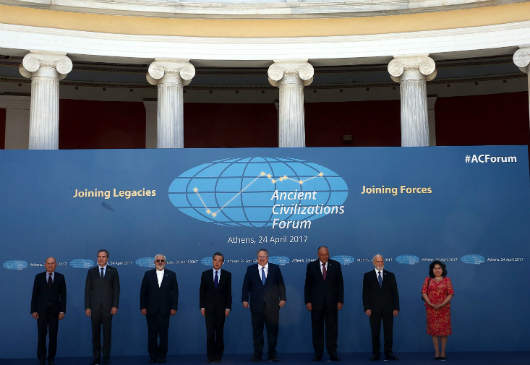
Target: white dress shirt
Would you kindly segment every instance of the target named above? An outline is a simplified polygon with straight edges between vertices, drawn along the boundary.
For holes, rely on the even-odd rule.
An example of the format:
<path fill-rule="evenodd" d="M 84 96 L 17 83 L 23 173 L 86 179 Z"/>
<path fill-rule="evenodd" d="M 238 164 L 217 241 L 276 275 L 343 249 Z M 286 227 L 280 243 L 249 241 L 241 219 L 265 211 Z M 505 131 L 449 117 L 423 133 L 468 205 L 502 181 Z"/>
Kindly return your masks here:
<path fill-rule="evenodd" d="M 158 282 L 158 286 L 161 287 L 161 285 L 164 275 L 164 270 L 156 270 L 156 273 Z"/>
<path fill-rule="evenodd" d="M 268 276 L 268 263 L 264 266 L 262 266 L 258 264 L 258 270 L 260 277 L 260 278 L 263 282 L 262 274 L 262 270 L 264 267 L 265 275 L 265 280 Z"/>
<path fill-rule="evenodd" d="M 326 273 L 328 269 L 328 262 L 325 263 L 325 264 L 321 261 L 319 259 L 320 266 L 320 270 L 323 275 L 323 270 L 322 268 L 324 264 L 326 268 Z"/>
<path fill-rule="evenodd" d="M 385 270 L 381 269 L 383 270 L 374 269 L 375 273 L 376 271 L 376 276 L 377 280 L 379 280 L 379 276 L 378 275 L 380 271 L 381 274 L 381 281 L 383 281 L 383 271 Z"/>
<path fill-rule="evenodd" d="M 212 269 L 212 276 L 214 283 L 215 281 L 215 273 L 217 270 L 218 274 L 218 281 L 220 282 L 221 273 L 221 269 L 215 270 L 217 269 Z"/>
<path fill-rule="evenodd" d="M 102 267 L 98 265 L 98 273 L 101 278 L 101 270 L 102 268 L 103 270 L 103 275 L 102 277 L 105 277 L 106 273 L 107 265 L 106 265 Z"/>

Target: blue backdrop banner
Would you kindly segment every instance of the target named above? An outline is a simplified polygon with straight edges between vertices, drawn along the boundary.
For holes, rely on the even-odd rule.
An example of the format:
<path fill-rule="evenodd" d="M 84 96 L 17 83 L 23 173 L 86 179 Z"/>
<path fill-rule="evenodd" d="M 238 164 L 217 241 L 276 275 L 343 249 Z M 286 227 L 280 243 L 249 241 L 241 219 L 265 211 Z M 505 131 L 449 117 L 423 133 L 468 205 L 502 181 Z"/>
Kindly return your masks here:
<path fill-rule="evenodd" d="M 205 353 L 205 324 L 198 307 L 200 274 L 211 266 L 211 253 L 219 250 L 225 254 L 225 268 L 233 273 L 233 309 L 225 326 L 226 353 L 252 353 L 250 313 L 240 305 L 242 279 L 247 266 L 254 262 L 258 248 L 268 248 L 271 261 L 280 265 L 287 288 L 287 305 L 280 311 L 279 353 L 312 352 L 310 315 L 304 307 L 303 292 L 306 264 L 316 258 L 316 248 L 323 244 L 329 246 L 331 256 L 342 264 L 345 283 L 345 305 L 339 316 L 339 352 L 371 351 L 369 324 L 361 305 L 362 274 L 372 269 L 371 257 L 380 252 L 385 258 L 385 268 L 396 274 L 402 307 L 395 324 L 394 345 L 396 351 L 432 351 L 420 291 L 432 259 L 445 261 L 455 289 L 452 311 L 453 334 L 450 340 L 451 351 L 530 351 L 530 293 L 528 282 L 530 275 L 530 197 L 527 146 L 483 146 L 479 147 L 392 148 L 216 149 L 140 150 L 0 151 L 0 188 L 3 196 L 0 214 L 2 248 L 0 252 L 2 336 L 0 358 L 35 357 L 36 345 L 36 323 L 29 314 L 33 276 L 42 270 L 46 256 L 55 256 L 59 264 L 57 271 L 65 274 L 68 292 L 67 317 L 60 323 L 58 356 L 91 356 L 90 320 L 84 316 L 84 286 L 87 269 L 95 264 L 97 250 L 104 247 L 110 251 L 110 263 L 119 270 L 121 285 L 120 310 L 113 320 L 113 355 L 143 355 L 147 353 L 146 322 L 139 310 L 139 290 L 143 273 L 152 267 L 155 253 L 166 254 L 169 269 L 176 271 L 180 289 L 179 310 L 170 322 L 170 354 Z"/>

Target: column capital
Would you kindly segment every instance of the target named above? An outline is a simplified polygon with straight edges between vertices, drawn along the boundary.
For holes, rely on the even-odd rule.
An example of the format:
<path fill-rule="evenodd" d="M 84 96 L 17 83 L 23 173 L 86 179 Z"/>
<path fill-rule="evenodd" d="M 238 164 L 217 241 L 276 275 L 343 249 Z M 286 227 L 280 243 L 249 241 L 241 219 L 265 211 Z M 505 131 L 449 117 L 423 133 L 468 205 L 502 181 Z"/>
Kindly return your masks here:
<path fill-rule="evenodd" d="M 190 63 L 188 59 L 174 59 L 156 58 L 149 66 L 146 76 L 147 81 L 152 85 L 157 85 L 163 81 L 165 76 L 175 76 L 181 79 L 184 86 L 189 84 L 195 75 L 195 68 L 192 63 Z"/>
<path fill-rule="evenodd" d="M 433 80 L 437 74 L 436 66 L 434 60 L 427 55 L 417 55 L 413 56 L 395 56 L 389 63 L 387 69 L 393 81 L 399 83 L 403 78 L 412 79 L 419 79 L 423 78 L 427 81 Z M 413 72 L 406 72 L 411 71 Z"/>
<path fill-rule="evenodd" d="M 273 86 L 278 87 L 280 83 L 285 76 L 289 74 L 294 75 L 301 80 L 304 86 L 308 86 L 312 83 L 314 74 L 314 69 L 312 65 L 306 60 L 275 60 L 273 64 L 269 67 L 267 72 L 269 83 Z"/>
<path fill-rule="evenodd" d="M 516 66 L 524 73 L 528 73 L 529 69 L 530 61 L 530 45 L 527 45 L 529 46 L 519 48 L 514 54 L 513 57 L 513 61 Z"/>
<path fill-rule="evenodd" d="M 56 77 L 60 80 L 64 79 L 69 72 L 71 72 L 73 66 L 70 58 L 64 53 L 60 53 L 42 52 L 32 51 L 25 55 L 19 68 L 19 72 L 23 77 L 30 78 L 37 72 L 41 71 L 41 76 L 44 76 L 45 69 L 53 69 L 56 73 L 49 74 L 45 75 L 51 77 Z"/>

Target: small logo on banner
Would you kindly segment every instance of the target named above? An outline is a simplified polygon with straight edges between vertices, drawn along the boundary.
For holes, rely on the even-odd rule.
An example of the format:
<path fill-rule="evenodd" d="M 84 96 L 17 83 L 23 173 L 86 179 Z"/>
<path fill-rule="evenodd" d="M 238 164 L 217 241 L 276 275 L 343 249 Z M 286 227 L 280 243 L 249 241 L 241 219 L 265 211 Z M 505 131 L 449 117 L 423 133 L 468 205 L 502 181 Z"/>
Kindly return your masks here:
<path fill-rule="evenodd" d="M 482 256 L 477 254 L 470 254 L 462 256 L 460 260 L 464 263 L 469 264 L 479 265 L 480 264 L 485 263 L 485 257 Z"/>
<path fill-rule="evenodd" d="M 136 259 L 135 264 L 140 267 L 149 268 L 154 268 L 155 266 L 154 261 L 154 257 L 144 257 Z"/>
<path fill-rule="evenodd" d="M 269 257 L 269 262 L 280 266 L 284 266 L 290 263 L 290 258 L 285 256 L 273 256 Z"/>
<path fill-rule="evenodd" d="M 93 260 L 87 259 L 73 259 L 69 262 L 69 266 L 76 269 L 87 269 L 91 267 L 95 266 L 95 262 Z"/>
<path fill-rule="evenodd" d="M 489 154 L 473 154 L 471 155 L 469 154 L 465 156 L 465 164 L 473 164 L 477 163 L 482 164 L 486 164 L 507 163 L 517 163 L 517 156 L 493 156 Z"/>
<path fill-rule="evenodd" d="M 27 268 L 28 267 L 28 263 L 27 261 L 19 260 L 8 260 L 3 263 L 3 268 L 7 270 L 10 270 L 21 271 Z"/>
<path fill-rule="evenodd" d="M 171 182 L 168 191 L 169 201 L 183 213 L 197 220 L 223 226 L 234 227 L 270 227 L 274 229 L 310 229 L 313 221 L 328 215 L 344 215 L 344 204 L 348 195 L 348 187 L 344 179 L 332 170 L 312 162 L 291 158 L 250 157 L 225 159 L 202 164 L 185 171 Z"/>
<path fill-rule="evenodd" d="M 205 266 L 207 266 L 209 267 L 213 265 L 213 261 L 212 257 L 202 257 L 204 258 L 200 259 L 200 263 Z"/>
<path fill-rule="evenodd" d="M 396 257 L 395 260 L 397 262 L 400 264 L 404 264 L 413 265 L 418 264 L 420 260 L 418 256 L 405 254 L 406 255 L 401 255 Z"/>
<path fill-rule="evenodd" d="M 334 256 L 330 259 L 332 259 L 339 262 L 341 265 L 346 266 L 351 264 L 355 262 L 355 258 L 351 256 L 345 255 L 336 255 L 338 256 Z"/>

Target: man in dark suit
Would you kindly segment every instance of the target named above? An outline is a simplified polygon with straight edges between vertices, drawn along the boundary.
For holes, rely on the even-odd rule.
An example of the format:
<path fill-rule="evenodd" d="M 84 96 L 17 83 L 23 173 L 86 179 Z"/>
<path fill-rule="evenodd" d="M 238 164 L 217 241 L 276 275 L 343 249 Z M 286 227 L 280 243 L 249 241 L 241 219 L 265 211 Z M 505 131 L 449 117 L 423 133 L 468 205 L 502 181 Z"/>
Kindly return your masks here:
<path fill-rule="evenodd" d="M 92 330 L 93 356 L 93 365 L 100 364 L 101 352 L 103 353 L 103 363 L 109 363 L 110 361 L 112 316 L 116 315 L 118 311 L 120 290 L 119 278 L 117 269 L 108 265 L 109 254 L 107 250 L 103 249 L 98 251 L 97 256 L 97 266 L 88 270 L 86 279 L 85 290 L 85 314 L 91 318 Z M 101 351 L 101 327 L 103 327 L 103 351 Z"/>
<path fill-rule="evenodd" d="M 212 256 L 213 268 L 202 272 L 200 287 L 200 308 L 201 314 L 205 317 L 207 337 L 207 354 L 208 362 L 220 362 L 223 354 L 224 348 L 223 331 L 225 319 L 230 313 L 232 300 L 231 287 L 231 273 L 220 268 L 224 262 L 224 257 L 222 253 L 216 252 Z"/>
<path fill-rule="evenodd" d="M 38 339 L 37 356 L 41 365 L 44 365 L 47 357 L 49 365 L 55 364 L 55 358 L 57 346 L 58 322 L 64 318 L 66 310 L 66 287 L 65 280 L 63 275 L 55 271 L 56 267 L 56 260 L 52 257 L 48 257 L 45 262 L 46 272 L 39 273 L 35 277 L 33 288 L 31 303 L 31 313 L 33 318 L 37 320 L 38 332 Z M 47 331 L 49 335 L 48 353 L 46 353 L 46 339 Z"/>
<path fill-rule="evenodd" d="M 165 269 L 167 261 L 165 256 L 158 253 L 155 257 L 155 269 L 150 270 L 145 273 L 142 281 L 140 295 L 140 307 L 141 313 L 147 318 L 148 336 L 148 350 L 150 357 L 150 362 L 154 362 L 165 363 L 168 349 L 168 338 L 169 318 L 176 314 L 178 305 L 178 285 L 175 272 Z"/>
<path fill-rule="evenodd" d="M 328 247 L 324 246 L 320 246 L 317 251 L 319 259 L 308 264 L 307 266 L 304 293 L 306 308 L 311 312 L 313 345 L 315 353 L 313 361 L 322 361 L 324 346 L 324 326 L 325 326 L 327 350 L 331 361 L 339 361 L 337 353 L 338 317 L 338 310 L 342 310 L 344 299 L 344 293 L 343 278 L 340 263 L 334 260 L 330 260 Z"/>
<path fill-rule="evenodd" d="M 380 335 L 381 321 L 383 322 L 384 334 L 384 346 L 385 360 L 398 360 L 392 351 L 393 339 L 393 317 L 397 316 L 399 311 L 399 298 L 396 280 L 394 274 L 388 271 L 384 270 L 384 258 L 378 254 L 373 257 L 373 264 L 375 269 L 364 274 L 363 285 L 363 302 L 365 314 L 369 317 L 372 335 L 372 362 L 380 359 Z"/>
<path fill-rule="evenodd" d="M 253 333 L 254 353 L 252 361 L 261 361 L 262 357 L 264 342 L 264 338 L 263 334 L 264 326 L 267 328 L 268 348 L 268 359 L 272 361 L 278 361 L 276 350 L 277 337 L 278 333 L 279 309 L 285 305 L 286 301 L 286 294 L 285 287 L 279 266 L 268 262 L 268 251 L 265 249 L 260 249 L 257 254 L 257 263 L 249 266 L 245 275 L 242 290 L 242 303 L 244 308 L 248 308 L 250 299 L 250 305 Z"/>

